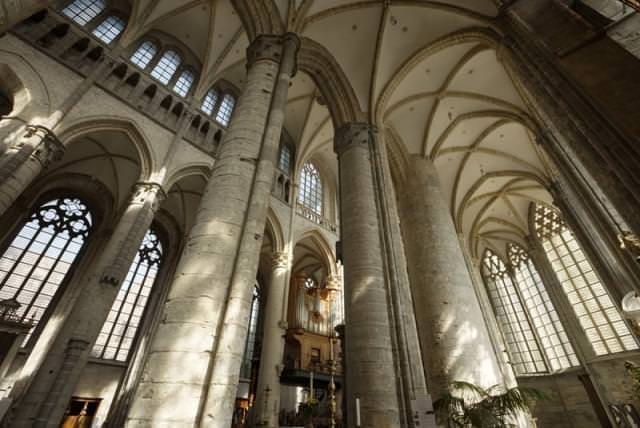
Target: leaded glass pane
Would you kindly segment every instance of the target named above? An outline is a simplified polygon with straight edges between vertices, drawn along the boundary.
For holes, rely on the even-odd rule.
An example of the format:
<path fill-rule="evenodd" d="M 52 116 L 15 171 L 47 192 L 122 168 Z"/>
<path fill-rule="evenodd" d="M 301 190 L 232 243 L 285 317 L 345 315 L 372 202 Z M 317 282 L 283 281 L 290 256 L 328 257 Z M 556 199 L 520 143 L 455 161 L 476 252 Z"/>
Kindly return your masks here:
<path fill-rule="evenodd" d="M 248 327 L 247 339 L 246 340 L 240 376 L 247 379 L 251 378 L 252 361 L 254 357 L 256 337 L 257 333 L 260 299 L 259 289 L 255 286 L 253 296 Z"/>
<path fill-rule="evenodd" d="M 638 345 L 633 336 L 581 248 L 575 237 L 557 212 L 552 208 L 538 203 L 535 207 L 534 216 L 534 223 L 537 235 L 541 241 L 547 257 L 557 276 L 587 336 L 597 355 L 601 355 L 630 350 L 638 349 Z"/>
<path fill-rule="evenodd" d="M 156 233 L 151 228 L 146 234 L 126 277 L 114 302 L 93 348 L 91 353 L 93 357 L 121 361 L 126 361 L 134 341 L 136 333 L 162 261 L 163 249 Z"/>
<path fill-rule="evenodd" d="M 291 168 L 291 148 L 286 144 L 282 144 L 281 146 L 278 166 L 280 170 L 286 173 L 289 173 Z"/>
<path fill-rule="evenodd" d="M 87 206 L 81 199 L 70 197 L 50 200 L 38 207 L 18 233 L 0 259 L 0 300 L 15 300 L 21 305 L 16 312 L 21 321 L 30 320 L 36 326 L 41 319 L 83 247 L 92 227 L 92 217 Z M 22 344 L 26 344 L 33 330 L 32 328 Z"/>

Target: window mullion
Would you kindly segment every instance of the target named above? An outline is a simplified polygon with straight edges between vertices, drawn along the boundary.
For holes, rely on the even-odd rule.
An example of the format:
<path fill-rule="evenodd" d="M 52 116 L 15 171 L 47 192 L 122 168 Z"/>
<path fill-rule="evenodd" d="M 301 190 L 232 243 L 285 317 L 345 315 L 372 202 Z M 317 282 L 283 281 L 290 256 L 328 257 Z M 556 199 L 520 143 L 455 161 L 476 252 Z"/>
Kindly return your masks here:
<path fill-rule="evenodd" d="M 121 337 L 118 344 L 115 355 L 117 355 L 120 351 L 122 346 L 122 342 L 124 341 L 127 330 L 129 328 L 131 320 L 136 308 L 136 306 L 142 294 L 142 291 L 151 270 L 152 266 L 148 265 L 145 270 L 144 275 L 140 283 L 140 287 L 132 303 L 132 308 L 126 319 L 125 328 Z M 142 265 L 142 260 L 138 265 L 136 269 L 136 274 L 137 276 L 138 267 Z M 132 285 L 135 274 L 132 278 Z"/>

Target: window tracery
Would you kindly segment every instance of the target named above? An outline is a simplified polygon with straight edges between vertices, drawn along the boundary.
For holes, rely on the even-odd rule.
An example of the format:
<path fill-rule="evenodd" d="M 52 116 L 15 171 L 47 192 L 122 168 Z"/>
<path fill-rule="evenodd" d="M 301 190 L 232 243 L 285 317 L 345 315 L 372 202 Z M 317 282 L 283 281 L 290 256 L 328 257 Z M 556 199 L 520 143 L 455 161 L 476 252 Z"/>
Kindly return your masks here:
<path fill-rule="evenodd" d="M 321 178 L 318 170 L 312 163 L 308 162 L 304 164 L 301 175 L 300 188 L 298 195 L 298 202 L 318 215 L 322 215 L 323 209 L 323 191 Z"/>
<path fill-rule="evenodd" d="M 572 232 L 557 212 L 552 208 L 538 203 L 534 210 L 534 227 L 538 238 L 541 242 L 547 257 L 582 327 L 596 354 L 600 355 L 638 349 L 638 344 L 624 321 L 605 288 L 583 251 Z"/>
<path fill-rule="evenodd" d="M 513 244 L 508 244 L 507 251 L 509 262 L 513 269 L 515 282 L 520 290 L 520 294 L 540 340 L 540 344 L 545 353 L 552 370 L 559 370 L 579 365 L 579 361 L 571 344 L 548 293 L 529 254 L 522 248 Z"/>
<path fill-rule="evenodd" d="M 235 104 L 235 98 L 230 94 L 225 94 L 222 100 L 219 108 L 215 118 L 217 122 L 224 126 L 228 126 Z"/>
<path fill-rule="evenodd" d="M 231 93 L 218 90 L 220 89 L 211 88 L 205 96 L 200 107 L 201 111 L 214 118 L 217 122 L 223 126 L 228 126 L 235 107 L 236 99 Z"/>
<path fill-rule="evenodd" d="M 109 313 L 91 353 L 93 357 L 121 361 L 126 361 L 132 346 L 153 286 L 154 286 L 163 258 L 163 248 L 156 232 L 152 228 L 147 232 Z"/>
<path fill-rule="evenodd" d="M 503 333 L 513 366 L 517 374 L 524 374 L 543 373 L 548 371 L 547 365 L 529 319 L 520 299 L 514 284 L 503 261 L 492 251 L 487 250 L 483 259 L 482 272 L 497 319 Z"/>
<path fill-rule="evenodd" d="M 35 326 L 39 323 L 84 246 L 93 226 L 92 215 L 87 205 L 82 199 L 75 197 L 63 197 L 49 200 L 40 205 L 32 214 L 0 258 L 0 300 L 15 300 L 20 304 L 17 313 L 21 320 L 31 320 Z M 27 343 L 34 329 L 25 338 L 23 345 Z"/>

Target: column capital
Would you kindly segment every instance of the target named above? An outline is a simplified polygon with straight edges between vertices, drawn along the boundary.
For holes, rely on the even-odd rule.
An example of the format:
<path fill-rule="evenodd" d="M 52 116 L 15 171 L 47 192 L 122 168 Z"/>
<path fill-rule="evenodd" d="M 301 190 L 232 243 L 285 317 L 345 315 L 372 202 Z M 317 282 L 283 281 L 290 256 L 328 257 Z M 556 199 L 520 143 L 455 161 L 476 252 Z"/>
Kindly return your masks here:
<path fill-rule="evenodd" d="M 369 123 L 361 123 L 355 122 L 353 123 L 348 123 L 343 125 L 336 130 L 334 136 L 334 151 L 339 157 L 349 148 L 359 146 L 363 146 L 367 147 L 371 139 L 373 134 L 377 132 L 377 128 Z"/>
<path fill-rule="evenodd" d="M 154 210 L 158 208 L 160 204 L 167 196 L 161 184 L 156 182 L 139 182 L 135 184 L 132 199 L 132 203 L 138 203 L 142 204 L 150 200 Z"/>
<path fill-rule="evenodd" d="M 276 252 L 273 254 L 272 261 L 272 267 L 274 270 L 277 269 L 284 269 L 288 267 L 288 262 L 289 256 L 287 252 Z"/>
<path fill-rule="evenodd" d="M 42 139 L 36 147 L 32 155 L 32 157 L 38 161 L 45 168 L 52 162 L 61 159 L 65 151 L 65 147 L 55 134 L 55 133 L 46 127 L 41 125 L 27 125 L 24 137 L 27 138 L 31 138 L 36 136 Z"/>
<path fill-rule="evenodd" d="M 250 68 L 256 61 L 267 60 L 279 63 L 284 55 L 292 52 L 295 58 L 300 45 L 300 40 L 295 33 L 287 33 L 283 35 L 277 35 L 263 34 L 256 37 L 251 43 L 247 49 L 247 67 Z M 293 70 L 290 71 L 293 75 L 295 70 L 295 60 Z"/>

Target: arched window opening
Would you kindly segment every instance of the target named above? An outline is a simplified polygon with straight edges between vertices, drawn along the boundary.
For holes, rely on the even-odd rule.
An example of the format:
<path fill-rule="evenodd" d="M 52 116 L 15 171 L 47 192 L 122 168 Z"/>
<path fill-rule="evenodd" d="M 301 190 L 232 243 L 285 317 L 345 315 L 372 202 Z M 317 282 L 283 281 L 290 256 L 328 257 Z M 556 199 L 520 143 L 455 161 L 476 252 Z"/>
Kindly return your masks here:
<path fill-rule="evenodd" d="M 15 300 L 21 305 L 16 312 L 21 321 L 31 321 L 34 327 L 38 324 L 81 251 L 93 226 L 92 216 L 85 202 L 74 196 L 48 200 L 34 211 L 8 247 L 0 259 L 0 300 Z M 33 331 L 32 328 L 22 345 L 27 343 Z"/>
<path fill-rule="evenodd" d="M 301 176 L 300 189 L 298 196 L 298 202 L 318 215 L 322 215 L 323 209 L 322 181 L 319 173 L 316 167 L 311 162 L 306 162 L 303 167 Z"/>
<path fill-rule="evenodd" d="M 146 68 L 156 54 L 158 50 L 157 46 L 153 42 L 149 41 L 144 41 L 138 48 L 131 57 L 130 59 L 132 63 L 142 69 Z"/>
<path fill-rule="evenodd" d="M 85 25 L 97 16 L 106 8 L 106 4 L 105 0 L 75 0 L 62 10 L 62 13 L 80 25 L 84 26 Z"/>
<path fill-rule="evenodd" d="M 125 25 L 124 21 L 118 17 L 114 16 L 110 16 L 103 21 L 94 29 L 93 34 L 95 36 L 103 42 L 109 44 L 114 40 L 121 34 L 124 29 Z"/>
<path fill-rule="evenodd" d="M 203 100 L 201 107 L 201 110 L 208 115 L 212 114 L 216 104 L 218 97 L 218 93 L 214 89 L 210 89 Z"/>
<path fill-rule="evenodd" d="M 163 55 L 156 66 L 152 69 L 151 76 L 155 78 L 163 84 L 167 85 L 177 70 L 181 62 L 180 56 L 175 52 L 171 50 L 167 50 Z"/>
<path fill-rule="evenodd" d="M 186 97 L 195 79 L 195 75 L 191 72 L 186 70 L 181 73 L 174 86 L 173 91 L 182 97 Z"/>
<path fill-rule="evenodd" d="M 240 375 L 241 378 L 250 379 L 252 374 L 253 359 L 254 359 L 258 321 L 260 305 L 260 291 L 258 287 L 254 286 L 253 296 L 248 327 L 248 331 Z"/>
<path fill-rule="evenodd" d="M 121 361 L 126 361 L 132 346 L 147 303 L 163 259 L 163 249 L 157 234 L 152 228 L 146 234 L 119 292 L 92 350 L 92 356 L 98 358 Z"/>
<path fill-rule="evenodd" d="M 504 336 L 514 370 L 518 374 L 531 374 L 549 372 L 545 361 L 539 344 L 536 339 L 533 330 L 515 287 L 504 263 L 498 256 L 489 250 L 487 250 L 483 259 L 482 272 L 497 319 Z"/>
<path fill-rule="evenodd" d="M 555 371 L 579 365 L 578 359 L 561 322 L 557 312 L 532 260 L 523 248 L 510 243 L 507 247 L 507 253 L 520 294 L 540 340 L 541 345 L 551 366 L 551 369 Z"/>
<path fill-rule="evenodd" d="M 278 164 L 278 168 L 283 172 L 290 175 L 292 160 L 292 151 L 290 146 L 286 143 L 282 143 L 280 148 L 280 152 Z"/>
<path fill-rule="evenodd" d="M 225 94 L 222 100 L 216 116 L 216 121 L 224 126 L 228 126 L 235 104 L 235 98 L 229 94 Z"/>
<path fill-rule="evenodd" d="M 306 290 L 312 290 L 318 287 L 315 280 L 311 277 L 308 277 L 304 279 L 303 285 Z"/>
<path fill-rule="evenodd" d="M 536 204 L 534 214 L 534 224 L 536 233 L 542 244 L 546 255 L 596 354 L 600 355 L 638 349 L 637 343 L 605 288 L 571 231 L 557 212 L 550 207 L 540 204 Z"/>

